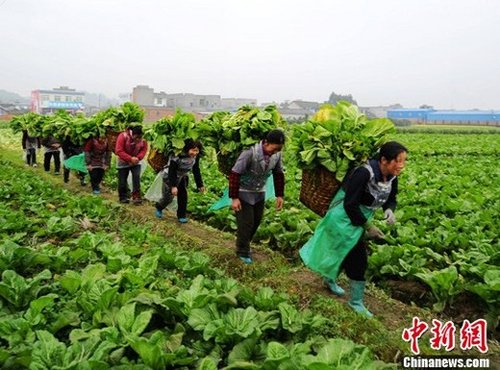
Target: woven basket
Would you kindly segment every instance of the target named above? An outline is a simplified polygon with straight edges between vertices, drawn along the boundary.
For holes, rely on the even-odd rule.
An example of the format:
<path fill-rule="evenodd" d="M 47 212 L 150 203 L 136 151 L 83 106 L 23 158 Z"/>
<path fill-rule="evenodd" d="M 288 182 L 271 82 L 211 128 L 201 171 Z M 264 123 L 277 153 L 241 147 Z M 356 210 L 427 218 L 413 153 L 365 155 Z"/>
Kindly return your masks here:
<path fill-rule="evenodd" d="M 108 129 L 106 132 L 106 136 L 108 143 L 108 148 L 111 148 L 114 154 L 115 153 L 116 153 L 115 147 L 116 149 L 116 143 L 119 133 Z"/>
<path fill-rule="evenodd" d="M 234 158 L 232 154 L 227 154 L 225 155 L 218 153 L 217 156 L 218 167 L 221 173 L 225 175 L 227 178 L 230 175 L 232 167 L 233 167 L 236 160 Z"/>
<path fill-rule="evenodd" d="M 153 169 L 156 173 L 157 173 L 163 169 L 168 163 L 168 156 L 160 152 L 153 148 L 151 148 L 148 155 L 147 160 L 149 164 Z"/>
<path fill-rule="evenodd" d="M 304 169 L 302 173 L 302 178 L 300 194 L 300 201 L 307 207 L 319 215 L 323 217 L 326 213 L 333 198 L 339 189 L 341 184 L 336 178 L 335 174 L 322 167 L 312 170 Z"/>

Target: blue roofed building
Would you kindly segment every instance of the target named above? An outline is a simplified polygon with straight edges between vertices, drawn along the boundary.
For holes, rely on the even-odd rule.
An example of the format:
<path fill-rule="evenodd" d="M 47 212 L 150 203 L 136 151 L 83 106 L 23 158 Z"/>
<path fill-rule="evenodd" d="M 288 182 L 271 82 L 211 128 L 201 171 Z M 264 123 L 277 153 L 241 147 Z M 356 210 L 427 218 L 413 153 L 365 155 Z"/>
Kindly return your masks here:
<path fill-rule="evenodd" d="M 487 111 L 483 110 L 458 111 L 454 110 L 438 110 L 427 108 L 406 109 L 401 108 L 399 109 L 389 109 L 387 112 L 387 117 L 395 121 L 409 121 L 414 123 L 429 124 L 442 124 L 465 125 L 477 125 L 500 126 L 500 111 L 492 110 Z"/>

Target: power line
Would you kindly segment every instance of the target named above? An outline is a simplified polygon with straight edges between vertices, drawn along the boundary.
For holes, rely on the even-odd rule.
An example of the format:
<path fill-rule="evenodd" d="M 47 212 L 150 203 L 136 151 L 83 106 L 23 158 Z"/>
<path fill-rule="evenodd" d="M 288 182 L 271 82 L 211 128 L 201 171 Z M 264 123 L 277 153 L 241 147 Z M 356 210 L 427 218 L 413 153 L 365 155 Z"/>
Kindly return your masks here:
<path fill-rule="evenodd" d="M 4 0 L 0 5 L 0 7 L 4 5 L 5 4 L 7 0 Z"/>

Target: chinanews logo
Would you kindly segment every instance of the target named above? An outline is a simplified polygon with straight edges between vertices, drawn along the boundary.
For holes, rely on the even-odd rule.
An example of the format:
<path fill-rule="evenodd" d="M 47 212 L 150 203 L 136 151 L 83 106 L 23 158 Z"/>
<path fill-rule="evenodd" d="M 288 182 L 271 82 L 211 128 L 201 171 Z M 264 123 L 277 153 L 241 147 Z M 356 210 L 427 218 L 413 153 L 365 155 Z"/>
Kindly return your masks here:
<path fill-rule="evenodd" d="M 463 351 L 468 351 L 474 348 L 482 354 L 486 354 L 488 350 L 487 337 L 487 322 L 483 319 L 479 319 L 475 321 L 464 320 L 457 336 L 457 328 L 452 321 L 443 322 L 435 319 L 432 320 L 431 326 L 417 317 L 413 317 L 411 327 L 404 329 L 402 333 L 402 339 L 410 344 L 410 349 L 413 355 L 404 357 L 402 363 L 403 368 L 408 369 L 424 369 L 428 368 L 439 369 L 467 368 L 476 369 L 490 369 L 490 359 L 465 356 L 419 356 L 421 352 L 419 346 L 419 342 L 426 333 L 430 335 L 429 343 L 431 350 L 450 352 L 459 347 Z"/>

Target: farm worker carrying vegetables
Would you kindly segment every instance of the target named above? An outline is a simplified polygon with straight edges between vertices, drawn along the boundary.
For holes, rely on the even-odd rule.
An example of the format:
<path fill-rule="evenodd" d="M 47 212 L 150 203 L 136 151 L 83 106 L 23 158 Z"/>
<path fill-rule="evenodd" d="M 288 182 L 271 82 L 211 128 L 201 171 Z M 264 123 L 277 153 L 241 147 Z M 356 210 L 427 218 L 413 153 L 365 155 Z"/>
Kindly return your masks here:
<path fill-rule="evenodd" d="M 198 191 L 205 192 L 199 165 L 199 156 L 203 149 L 202 142 L 191 139 L 187 139 L 181 154 L 178 156 L 171 156 L 167 165 L 160 173 L 163 179 L 162 196 L 160 200 L 156 203 L 156 211 L 155 213 L 158 218 L 162 218 L 164 209 L 172 202 L 174 197 L 177 196 L 177 215 L 179 223 L 188 223 L 186 213 L 188 197 L 187 188 L 189 179 L 188 174 L 192 170 Z"/>
<path fill-rule="evenodd" d="M 116 143 L 115 152 L 118 158 L 116 166 L 118 171 L 118 187 L 119 199 L 121 203 L 129 203 L 129 191 L 127 181 L 128 176 L 130 171 L 132 174 L 132 203 L 141 205 L 142 201 L 140 189 L 141 171 L 141 166 L 139 162 L 143 159 L 147 151 L 148 146 L 146 141 L 142 137 L 143 134 L 141 126 L 134 126 L 119 134 Z"/>
<path fill-rule="evenodd" d="M 44 155 L 44 168 L 45 172 L 50 172 L 50 164 L 52 156 L 54 157 L 54 175 L 59 175 L 61 162 L 60 161 L 60 149 L 61 145 L 60 142 L 51 135 L 49 135 L 41 140 L 41 143 L 44 147 L 45 154 Z"/>
<path fill-rule="evenodd" d="M 23 130 L 22 141 L 22 147 L 25 152 L 26 165 L 29 166 L 37 167 L 36 154 L 36 150 L 41 148 L 41 143 L 39 137 L 29 135 L 27 130 Z"/>
<path fill-rule="evenodd" d="M 231 171 L 229 178 L 229 196 L 232 200 L 231 208 L 236 212 L 237 227 L 236 254 L 244 263 L 249 264 L 253 263 L 250 248 L 250 243 L 262 219 L 264 210 L 266 181 L 272 172 L 273 176 L 276 198 L 276 209 L 280 210 L 283 205 L 284 187 L 284 176 L 282 164 L 282 157 L 280 152 L 285 142 L 285 135 L 283 131 L 276 129 L 269 132 L 263 140 L 241 153 Z"/>
<path fill-rule="evenodd" d="M 328 211 L 317 227 L 313 236 L 300 250 L 301 258 L 308 267 L 322 275 L 325 283 L 335 295 L 341 296 L 346 293 L 335 281 L 342 267 L 350 280 L 350 291 L 351 295 L 349 305 L 356 311 L 368 317 L 373 316 L 364 305 L 365 273 L 367 266 L 367 260 L 366 239 L 380 239 L 385 236 L 379 229 L 369 223 L 376 209 L 382 206 L 387 224 L 394 224 L 395 220 L 396 197 L 398 190 L 397 177 L 404 168 L 408 150 L 402 145 L 396 142 L 389 142 L 381 146 L 377 159 L 370 160 L 365 164 L 352 170 L 346 177 L 342 186 L 332 201 Z"/>
<path fill-rule="evenodd" d="M 93 194 L 100 194 L 100 185 L 104 176 L 105 171 L 109 168 L 111 159 L 112 148 L 110 148 L 106 137 L 104 134 L 101 136 L 92 138 L 87 141 L 84 147 L 85 159 L 85 163 L 89 172 L 92 189 Z"/>

